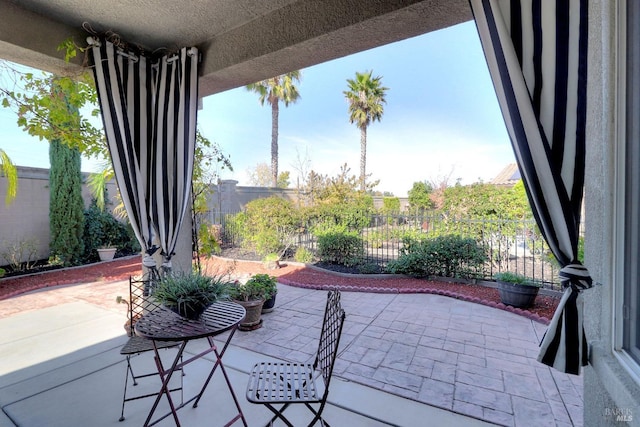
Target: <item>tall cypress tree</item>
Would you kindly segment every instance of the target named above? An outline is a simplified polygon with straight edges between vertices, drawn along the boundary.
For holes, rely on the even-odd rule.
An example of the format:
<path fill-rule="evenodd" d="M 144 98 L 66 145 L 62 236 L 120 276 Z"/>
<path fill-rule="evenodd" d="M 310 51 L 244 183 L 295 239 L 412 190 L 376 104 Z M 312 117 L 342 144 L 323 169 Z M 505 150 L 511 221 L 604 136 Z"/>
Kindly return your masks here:
<path fill-rule="evenodd" d="M 82 240 L 84 225 L 84 204 L 81 192 L 82 187 L 81 170 L 81 160 L 79 151 L 64 144 L 58 139 L 50 140 L 50 174 L 49 178 L 50 190 L 50 206 L 49 211 L 50 233 L 50 256 L 56 258 L 65 265 L 71 265 L 79 262 L 85 247 Z M 67 96 L 69 88 L 62 89 L 54 81 L 52 87 L 53 96 Z M 70 107 L 69 114 L 72 120 L 78 116 L 78 110 Z M 71 122 L 65 126 L 74 126 Z"/>

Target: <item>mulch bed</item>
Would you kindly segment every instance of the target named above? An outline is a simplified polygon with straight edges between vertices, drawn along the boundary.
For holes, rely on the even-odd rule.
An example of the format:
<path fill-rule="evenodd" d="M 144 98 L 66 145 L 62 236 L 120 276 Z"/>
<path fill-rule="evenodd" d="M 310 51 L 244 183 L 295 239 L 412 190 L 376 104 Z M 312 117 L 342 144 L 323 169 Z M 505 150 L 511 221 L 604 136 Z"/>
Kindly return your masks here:
<path fill-rule="evenodd" d="M 368 275 L 339 273 L 292 262 L 284 262 L 279 269 L 268 269 L 259 262 L 217 257 L 203 261 L 203 271 L 213 273 L 225 273 L 229 271 L 237 275 L 246 275 L 265 273 L 277 277 L 280 283 L 298 287 L 318 289 L 338 289 L 344 291 L 394 293 L 432 293 L 481 304 L 513 312 L 548 325 L 560 299 L 538 294 L 534 306 L 526 310 L 503 305 L 496 289 L 479 285 L 384 275 Z M 114 281 L 127 279 L 131 275 L 141 275 L 140 256 L 134 256 L 83 266 L 63 269 L 23 276 L 0 279 L 0 300 L 38 289 L 54 286 L 101 281 Z"/>

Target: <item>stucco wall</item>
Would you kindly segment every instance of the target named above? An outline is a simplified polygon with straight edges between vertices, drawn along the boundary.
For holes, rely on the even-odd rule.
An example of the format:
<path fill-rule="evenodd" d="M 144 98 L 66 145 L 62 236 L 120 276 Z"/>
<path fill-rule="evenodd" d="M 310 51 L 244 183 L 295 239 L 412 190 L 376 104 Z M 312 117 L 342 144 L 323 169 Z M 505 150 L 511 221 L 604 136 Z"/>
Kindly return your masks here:
<path fill-rule="evenodd" d="M 7 186 L 7 181 L 5 177 L 0 177 L 0 266 L 7 264 L 2 255 L 13 245 L 30 241 L 37 246 L 37 259 L 47 259 L 49 255 L 49 242 L 50 238 L 49 225 L 49 169 L 18 167 L 19 178 L 17 196 L 15 200 L 7 206 L 4 202 Z M 89 189 L 85 185 L 82 189 L 86 207 L 90 203 L 91 197 Z M 116 195 L 116 188 L 115 183 L 109 183 L 108 188 L 109 196 Z M 82 178 L 88 178 L 85 173 Z"/>
<path fill-rule="evenodd" d="M 208 204 L 210 210 L 216 212 L 238 212 L 243 210 L 246 204 L 255 199 L 269 197 L 275 195 L 289 200 L 296 204 L 300 198 L 299 190 L 288 188 L 287 189 L 244 186 L 237 186 L 238 181 L 232 180 L 223 180 L 214 190 L 209 199 Z M 381 208 L 383 205 L 383 197 L 379 196 L 373 196 L 374 208 Z M 401 210 L 407 210 L 409 205 L 408 198 L 399 198 Z"/>
<path fill-rule="evenodd" d="M 261 187 L 241 186 L 237 186 L 238 181 L 232 180 L 223 180 L 214 190 L 210 196 L 208 204 L 210 210 L 218 212 L 238 212 L 243 210 L 245 205 L 252 200 L 276 195 L 294 202 L 298 201 L 298 192 L 294 189 L 268 188 Z"/>
<path fill-rule="evenodd" d="M 17 197 L 9 206 L 3 202 L 7 186 L 7 181 L 5 177 L 0 177 L 0 266 L 8 264 L 2 256 L 12 244 L 31 241 L 37 245 L 37 252 L 36 259 L 47 259 L 49 255 L 49 241 L 50 237 L 48 212 L 49 208 L 49 169 L 18 167 L 19 180 Z M 237 180 L 225 180 L 213 191 L 209 201 L 209 208 L 215 212 L 237 212 L 243 210 L 245 205 L 252 200 L 277 195 L 297 203 L 299 192 L 294 189 L 278 189 L 270 188 L 237 186 Z M 183 259 L 174 258 L 174 265 L 180 262 L 186 265 L 190 263 L 190 233 L 181 233 L 180 246 L 175 249 L 177 254 L 187 253 Z M 91 200 L 91 194 L 86 184 L 83 188 L 83 197 L 87 207 Z M 114 182 L 109 182 L 108 187 L 108 193 L 111 198 L 118 192 Z M 382 197 L 374 197 L 374 206 L 382 207 Z M 191 218 L 188 214 L 185 219 L 184 229 L 189 230 Z M 401 198 L 400 202 L 403 209 L 409 204 L 407 198 Z M 84 173 L 83 177 L 85 181 L 88 175 Z M 115 206 L 114 202 L 111 207 Z"/>
<path fill-rule="evenodd" d="M 616 112 L 616 48 L 618 31 L 616 27 L 616 2 L 601 0 L 590 2 L 589 61 L 589 81 L 587 131 L 587 157 L 585 203 L 586 212 L 585 223 L 585 261 L 595 281 L 604 283 L 585 293 L 585 329 L 591 346 L 590 365 L 584 370 L 584 425 L 593 427 L 631 425 L 640 425 L 640 387 L 617 358 L 613 349 L 614 338 L 612 321 L 614 314 L 616 263 L 622 262 L 615 254 L 615 231 L 616 212 L 614 208 L 615 196 L 615 150 L 617 135 Z M 618 414 L 631 414 L 626 424 L 617 419 Z"/>

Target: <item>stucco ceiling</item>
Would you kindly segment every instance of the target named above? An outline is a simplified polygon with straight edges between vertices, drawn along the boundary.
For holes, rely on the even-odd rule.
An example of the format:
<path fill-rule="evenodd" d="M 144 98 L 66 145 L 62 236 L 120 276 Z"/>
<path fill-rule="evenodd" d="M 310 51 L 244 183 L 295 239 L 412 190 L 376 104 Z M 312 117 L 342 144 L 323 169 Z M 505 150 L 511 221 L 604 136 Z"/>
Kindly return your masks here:
<path fill-rule="evenodd" d="M 299 69 L 364 50 L 450 26 L 473 18 L 467 0 L 182 0 L 178 1 L 146 0 L 121 0 L 99 1 L 75 0 L 0 0 L 0 58 L 59 73 L 66 67 L 55 47 L 71 35 L 77 43 L 83 43 L 88 33 L 83 30 L 83 24 L 97 33 L 110 32 L 117 34 L 124 40 L 150 51 L 161 49 L 171 50 L 184 46 L 197 46 L 203 53 L 200 83 L 200 95 L 204 96 L 247 84 L 292 70 Z"/>

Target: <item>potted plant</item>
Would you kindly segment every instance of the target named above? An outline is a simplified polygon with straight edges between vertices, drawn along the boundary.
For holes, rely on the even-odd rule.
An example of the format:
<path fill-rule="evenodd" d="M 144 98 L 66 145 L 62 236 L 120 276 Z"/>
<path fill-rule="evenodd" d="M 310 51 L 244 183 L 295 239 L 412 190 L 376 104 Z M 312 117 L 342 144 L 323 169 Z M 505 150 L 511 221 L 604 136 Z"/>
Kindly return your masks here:
<path fill-rule="evenodd" d="M 108 242 L 108 243 L 104 245 L 97 248 L 97 250 L 100 261 L 109 261 L 113 260 L 114 257 L 117 250 L 117 248 L 110 243 L 112 242 Z"/>
<path fill-rule="evenodd" d="M 275 277 L 267 274 L 254 274 L 249 280 L 258 284 L 263 287 L 265 294 L 265 301 L 262 307 L 262 313 L 267 313 L 272 311 L 274 307 L 277 293 L 277 282 Z"/>
<path fill-rule="evenodd" d="M 539 291 L 539 286 L 531 281 L 525 276 L 510 272 L 495 273 L 494 278 L 498 284 L 498 290 L 503 304 L 521 308 L 526 308 L 532 306 Z"/>
<path fill-rule="evenodd" d="M 190 319 L 197 319 L 207 307 L 217 300 L 228 298 L 228 291 L 230 287 L 230 283 L 224 277 L 218 276 L 208 276 L 198 273 L 172 273 L 161 278 L 153 292 L 153 296 L 158 302 L 181 315 Z"/>
<path fill-rule="evenodd" d="M 102 227 L 101 234 L 99 238 L 99 245 L 97 249 L 101 261 L 109 261 L 113 259 L 117 250 L 117 244 L 114 243 L 122 240 L 120 225 L 114 218 L 109 215 L 106 219 L 102 221 Z"/>
<path fill-rule="evenodd" d="M 260 328 L 262 323 L 261 314 L 264 302 L 273 296 L 277 290 L 275 283 L 275 278 L 265 274 L 256 274 L 248 279 L 245 284 L 237 282 L 229 291 L 230 298 L 243 306 L 247 312 L 245 317 L 238 327 L 242 330 L 251 330 Z"/>

